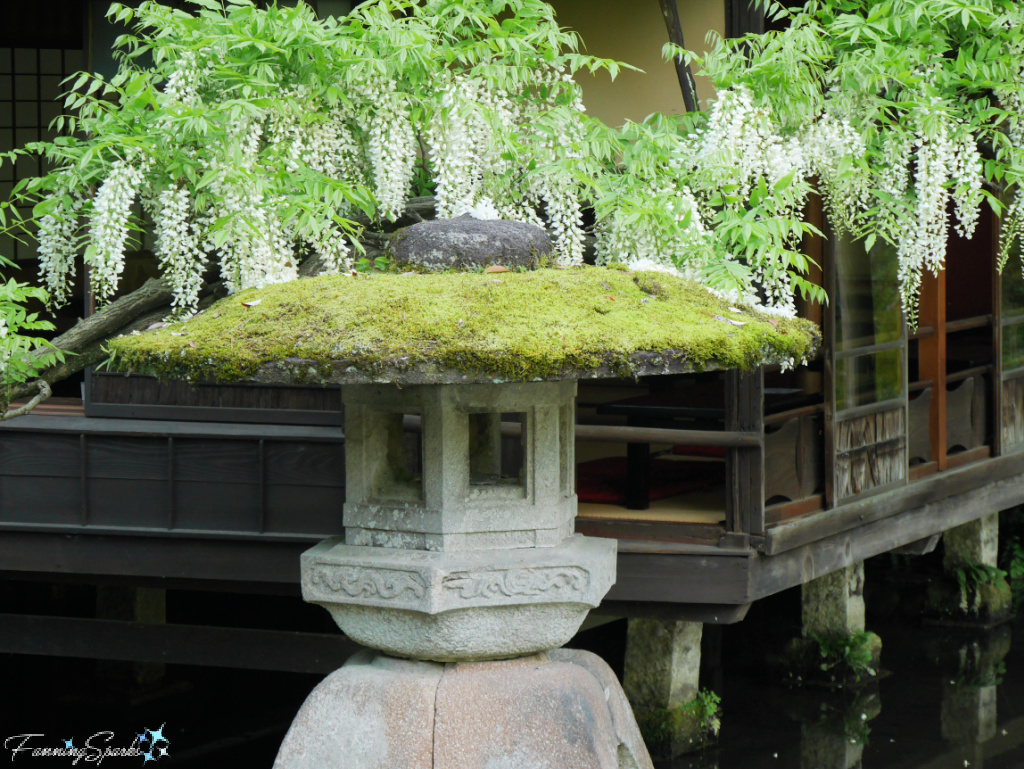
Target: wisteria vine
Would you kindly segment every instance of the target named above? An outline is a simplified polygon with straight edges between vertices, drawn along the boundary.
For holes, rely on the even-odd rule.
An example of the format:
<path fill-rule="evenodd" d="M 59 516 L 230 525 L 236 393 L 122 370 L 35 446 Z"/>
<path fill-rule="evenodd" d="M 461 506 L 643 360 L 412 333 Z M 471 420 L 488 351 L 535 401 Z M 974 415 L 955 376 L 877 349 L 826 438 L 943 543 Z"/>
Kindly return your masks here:
<path fill-rule="evenodd" d="M 666 53 L 700 63 L 719 91 L 703 113 L 662 116 L 612 129 L 586 115 L 575 75 L 580 69 L 617 71 L 619 64 L 579 54 L 577 37 L 559 27 L 550 6 L 540 0 L 382 0 L 362 4 L 344 20 L 319 20 L 307 6 L 258 8 L 249 0 L 191 0 L 193 13 L 178 13 L 155 2 L 111 7 L 110 17 L 133 27 L 118 43 L 119 71 L 110 81 L 81 74 L 67 95 L 61 138 L 16 150 L 0 163 L 29 152 L 45 155 L 53 171 L 21 185 L 10 202 L 0 203 L 0 230 L 20 229 L 38 238 L 42 280 L 56 304 L 68 298 L 77 253 L 81 253 L 100 301 L 115 296 L 128 252 L 148 238 L 181 314 L 196 310 L 204 281 L 215 268 L 229 292 L 294 279 L 301 259 L 315 253 L 326 272 L 349 273 L 362 250 L 358 220 L 398 220 L 416 190 L 433 192 L 438 217 L 475 216 L 528 221 L 548 228 L 560 264 L 581 265 L 592 237 L 596 260 L 678 271 L 734 298 L 792 314 L 797 293 L 823 300 L 821 288 L 809 282 L 803 239 L 815 229 L 805 218 L 810 195 L 820 194 L 832 230 L 895 246 L 905 308 L 913 321 L 922 271 L 941 268 L 951 230 L 971 237 L 987 202 L 1002 215 L 1002 263 L 1018 248 L 1024 229 L 1024 201 L 1019 192 L 1024 156 L 1024 11 L 1012 0 L 885 0 L 883 14 L 874 0 L 811 0 L 794 12 L 771 0 L 756 0 L 769 15 L 786 21 L 783 31 L 719 42 L 704 60 L 669 45 Z"/>

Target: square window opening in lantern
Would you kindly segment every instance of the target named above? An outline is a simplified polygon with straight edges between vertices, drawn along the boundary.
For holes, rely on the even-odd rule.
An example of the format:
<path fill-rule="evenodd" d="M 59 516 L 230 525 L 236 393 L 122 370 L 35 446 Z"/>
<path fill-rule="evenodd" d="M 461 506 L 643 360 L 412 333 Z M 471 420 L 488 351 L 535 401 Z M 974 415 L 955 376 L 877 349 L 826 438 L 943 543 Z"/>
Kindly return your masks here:
<path fill-rule="evenodd" d="M 525 455 L 527 414 L 523 412 L 502 413 L 492 412 L 469 413 L 469 442 L 470 486 L 479 489 L 489 487 L 498 488 L 525 487 Z"/>
<path fill-rule="evenodd" d="M 419 414 L 408 414 L 395 412 L 375 415 L 382 433 L 383 462 L 377 463 L 372 485 L 374 498 L 384 500 L 419 501 L 423 499 L 423 485 L 422 478 L 423 464 Z"/>

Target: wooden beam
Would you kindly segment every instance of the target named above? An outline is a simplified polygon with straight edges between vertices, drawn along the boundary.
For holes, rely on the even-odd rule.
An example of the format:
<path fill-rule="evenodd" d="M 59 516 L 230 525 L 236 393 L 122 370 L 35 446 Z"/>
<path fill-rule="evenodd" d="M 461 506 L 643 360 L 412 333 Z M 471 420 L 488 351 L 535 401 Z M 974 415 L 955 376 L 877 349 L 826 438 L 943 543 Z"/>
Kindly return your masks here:
<path fill-rule="evenodd" d="M 764 436 L 755 430 L 701 430 L 614 425 L 584 425 L 576 423 L 575 440 L 586 442 L 639 443 L 654 443 L 733 448 L 752 448 L 762 446 Z M 503 436 L 516 437 L 521 436 L 522 426 L 517 422 L 501 422 L 501 432 Z M 403 427 L 408 431 L 421 431 L 421 418 L 417 415 L 405 415 L 403 419 Z"/>
<path fill-rule="evenodd" d="M 749 604 L 748 597 L 752 592 L 749 580 L 754 556 L 752 552 L 735 551 L 723 552 L 717 554 L 687 554 L 683 552 L 670 554 L 620 553 L 618 557 L 616 581 L 606 596 L 606 601 L 627 601 L 677 603 Z"/>
<path fill-rule="evenodd" d="M 738 623 L 744 619 L 752 604 L 682 604 L 678 603 L 630 602 L 603 601 L 597 609 L 592 610 L 588 617 L 607 617 L 612 619 L 625 617 L 657 619 L 670 622 L 683 621 L 725 625 Z"/>
<path fill-rule="evenodd" d="M 673 59 L 685 107 L 687 113 L 700 111 L 696 93 L 696 85 L 689 64 L 681 61 L 677 57 Z M 669 41 L 681 48 L 685 48 L 681 24 L 676 0 L 659 0 L 668 33 Z"/>
<path fill-rule="evenodd" d="M 939 541 L 941 538 L 941 534 L 934 534 L 928 537 L 894 549 L 891 552 L 896 554 L 917 556 L 929 554 L 935 550 Z"/>
<path fill-rule="evenodd" d="M 879 520 L 867 521 L 855 528 L 768 556 L 758 556 L 752 567 L 750 576 L 751 592 L 748 600 L 757 600 L 836 570 L 930 537 L 993 512 L 1009 508 L 1024 502 L 1024 478 L 1019 473 L 1023 468 L 1017 468 L 1018 472 L 983 486 L 976 486 L 960 493 L 939 493 L 933 501 L 909 500 L 899 513 Z M 957 472 L 951 471 L 921 485 L 941 486 L 941 480 Z M 865 502 L 877 505 L 881 496 Z"/>
<path fill-rule="evenodd" d="M 0 562 L 4 570 L 18 572 L 51 572 L 63 574 L 110 576 L 134 576 L 158 579 L 186 579 L 299 584 L 300 555 L 320 539 L 316 537 L 284 541 L 265 536 L 242 537 L 236 534 L 231 538 L 179 536 L 169 534 L 166 530 L 136 531 L 125 529 L 121 534 L 111 533 L 101 534 L 65 526 L 36 526 L 5 524 L 0 528 Z"/>
<path fill-rule="evenodd" d="M 918 481 L 912 485 L 894 489 L 865 499 L 858 499 L 838 507 L 778 526 L 766 532 L 766 554 L 774 555 L 911 510 L 938 503 L 983 489 L 987 485 L 1024 474 L 1024 452 L 1017 452 L 992 460 L 955 469 Z M 1006 505 L 1003 509 L 1024 502 L 1024 484 L 1017 489 L 1019 500 Z M 976 517 L 993 510 L 977 511 Z"/>
<path fill-rule="evenodd" d="M 338 442 L 345 438 L 340 427 L 300 425 L 228 423 L 94 418 L 90 417 L 40 416 L 29 415 L 6 423 L 0 429 L 0 441 L 4 433 L 18 431 L 41 433 L 71 433 L 110 436 L 201 438 L 225 440 L 241 439 L 298 440 L 312 442 Z"/>
<path fill-rule="evenodd" d="M 921 284 L 919 311 L 919 322 L 933 327 L 937 333 L 918 341 L 919 359 L 919 377 L 934 381 L 930 411 L 930 424 L 932 460 L 937 462 L 939 471 L 947 470 L 947 400 L 946 377 L 947 372 L 946 337 L 946 270 L 941 270 L 936 276 L 926 269 Z"/>
<path fill-rule="evenodd" d="M 708 431 L 680 429 L 603 425 L 576 425 L 576 439 L 582 441 L 667 443 L 696 446 L 712 446 L 753 449 L 761 446 L 763 438 L 756 432 L 745 430 Z"/>
<path fill-rule="evenodd" d="M 327 674 L 342 666 L 347 658 L 362 648 L 340 633 L 313 633 L 190 625 L 154 624 L 114 620 L 11 614 L 0 614 L 0 653 L 6 653 L 139 662 L 150 662 L 260 670 Z"/>

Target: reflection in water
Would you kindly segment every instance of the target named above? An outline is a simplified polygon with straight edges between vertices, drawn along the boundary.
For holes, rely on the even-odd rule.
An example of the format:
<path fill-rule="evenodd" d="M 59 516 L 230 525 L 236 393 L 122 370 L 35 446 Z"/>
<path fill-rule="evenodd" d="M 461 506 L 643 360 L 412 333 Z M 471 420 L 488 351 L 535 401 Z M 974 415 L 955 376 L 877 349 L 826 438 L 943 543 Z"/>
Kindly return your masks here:
<path fill-rule="evenodd" d="M 720 667 L 705 670 L 706 680 L 719 682 L 723 697 L 723 726 L 717 751 L 655 764 L 658 769 L 946 769 L 1024 769 L 1024 649 L 1011 647 L 1014 630 L 1024 640 L 1024 622 L 1020 619 L 987 631 L 920 626 L 914 619 L 895 621 L 868 620 L 884 641 L 882 662 L 888 676 L 854 690 L 792 689 L 775 683 L 763 658 L 766 647 L 777 646 L 788 633 L 798 633 L 798 608 L 781 596 L 764 602 L 742 624 L 724 629 Z"/>
<path fill-rule="evenodd" d="M 881 713 L 881 705 L 877 683 L 858 690 L 842 690 L 829 696 L 811 693 L 807 698 L 812 708 L 816 704 L 818 710 L 801 714 L 800 763 L 802 769 L 855 769 L 861 766 L 861 759 L 865 747 L 869 742 L 870 729 L 869 722 Z"/>

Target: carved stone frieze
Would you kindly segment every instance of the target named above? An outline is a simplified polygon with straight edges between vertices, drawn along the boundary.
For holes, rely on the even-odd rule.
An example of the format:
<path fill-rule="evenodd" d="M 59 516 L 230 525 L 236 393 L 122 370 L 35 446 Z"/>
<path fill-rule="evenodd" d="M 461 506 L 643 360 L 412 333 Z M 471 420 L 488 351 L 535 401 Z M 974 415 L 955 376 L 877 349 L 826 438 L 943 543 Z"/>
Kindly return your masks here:
<path fill-rule="evenodd" d="M 344 567 L 340 568 L 325 564 L 315 564 L 311 569 L 309 579 L 313 586 L 323 586 L 336 593 L 342 592 L 351 597 L 376 598 L 387 600 L 402 597 L 408 592 L 410 597 L 423 598 L 428 587 L 419 573 L 413 572 L 367 567 Z"/>
<path fill-rule="evenodd" d="M 589 571 L 579 567 L 548 567 L 544 568 L 519 568 L 500 571 L 458 571 L 444 578 L 443 585 L 446 590 L 454 591 L 463 599 L 509 597 L 521 596 L 528 597 L 547 595 L 570 601 L 573 597 L 582 598 L 585 594 L 590 581 Z"/>
<path fill-rule="evenodd" d="M 596 607 L 615 578 L 615 540 L 596 540 L 573 535 L 555 547 L 481 551 L 442 552 L 348 545 L 339 539 L 322 543 L 303 555 L 302 580 L 304 599 L 327 607 L 350 606 L 408 611 L 433 616 L 474 608 L 522 607 L 558 604 Z"/>

